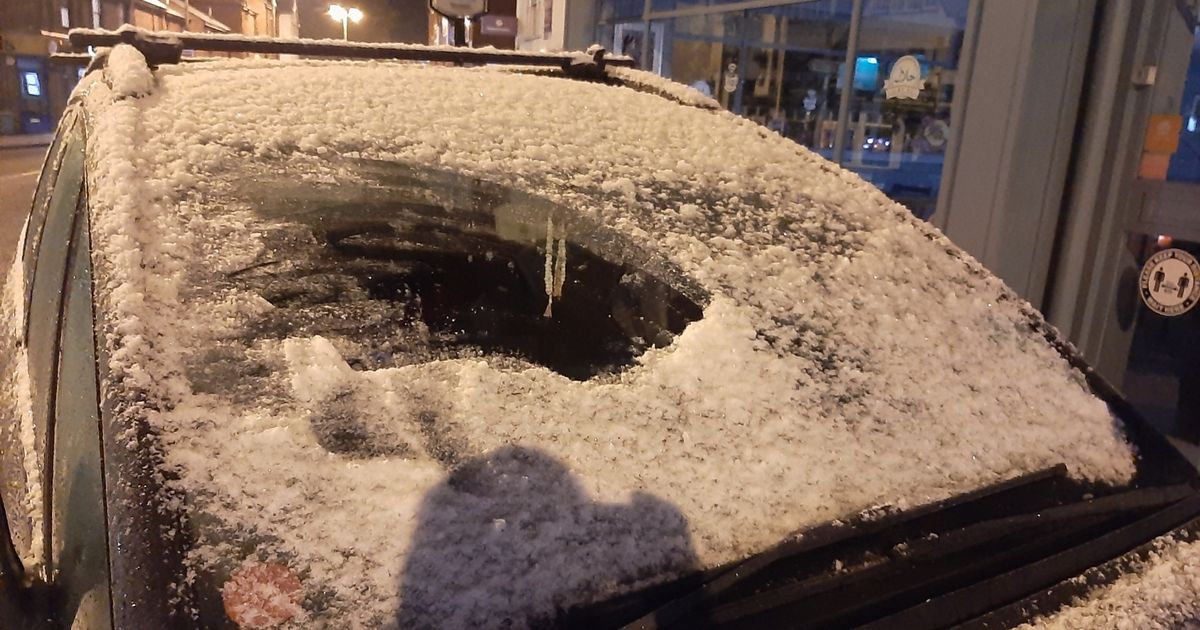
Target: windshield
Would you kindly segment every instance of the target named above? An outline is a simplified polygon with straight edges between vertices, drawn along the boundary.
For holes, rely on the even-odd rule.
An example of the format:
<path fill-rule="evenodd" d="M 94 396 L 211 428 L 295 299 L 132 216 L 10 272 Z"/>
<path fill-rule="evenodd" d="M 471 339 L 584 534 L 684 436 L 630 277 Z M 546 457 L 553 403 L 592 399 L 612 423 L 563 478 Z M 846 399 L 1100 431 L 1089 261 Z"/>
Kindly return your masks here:
<path fill-rule="evenodd" d="M 649 347 L 665 347 L 689 322 L 700 318 L 704 296 L 663 260 L 653 260 L 613 231 L 536 196 L 453 173 L 357 159 L 346 163 L 319 165 L 320 171 L 289 169 L 245 173 L 232 183 L 232 195 L 253 207 L 254 222 L 244 229 L 262 233 L 262 251 L 214 280 L 217 285 L 257 294 L 275 308 L 244 332 L 247 339 L 321 335 L 331 340 L 352 368 L 363 369 L 390 368 L 433 360 L 483 356 L 513 366 L 538 364 L 578 381 L 622 369 Z M 334 169 L 342 172 L 341 181 L 320 177 Z"/>

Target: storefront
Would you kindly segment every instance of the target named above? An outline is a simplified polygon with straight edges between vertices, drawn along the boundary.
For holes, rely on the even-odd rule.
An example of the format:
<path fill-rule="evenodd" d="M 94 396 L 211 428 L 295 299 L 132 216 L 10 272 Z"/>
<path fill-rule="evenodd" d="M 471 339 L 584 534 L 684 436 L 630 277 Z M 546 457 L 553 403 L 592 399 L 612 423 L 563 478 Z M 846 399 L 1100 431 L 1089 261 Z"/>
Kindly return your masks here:
<path fill-rule="evenodd" d="M 1200 255 L 1200 42 L 1196 34 L 1198 0 L 597 0 L 595 39 L 605 46 L 636 58 L 641 66 L 710 94 L 726 108 L 753 119 L 856 172 L 936 226 L 1014 288 L 1075 343 L 1098 372 L 1128 395 L 1144 414 L 1169 434 L 1200 442 L 1200 306 L 1169 315 L 1154 311 L 1143 297 L 1142 278 L 1164 289 L 1187 295 L 1198 279 L 1179 272 L 1144 274 L 1148 262 L 1169 249 Z"/>
<path fill-rule="evenodd" d="M 1199 290 L 1200 254 L 1200 33 L 1192 22 L 1190 35 L 1178 24 L 1168 24 L 1163 32 L 1154 86 L 1149 91 L 1150 115 L 1144 126 L 1136 162 L 1137 170 L 1125 200 L 1127 222 L 1119 227 L 1112 257 L 1115 269 L 1101 277 L 1111 289 L 1113 306 L 1098 335 L 1101 344 L 1114 349 L 1113 360 L 1125 366 L 1122 383 L 1126 393 L 1145 416 L 1181 443 L 1183 449 L 1200 459 L 1200 323 Z"/>
<path fill-rule="evenodd" d="M 750 118 L 859 173 L 922 218 L 930 218 L 936 209 L 949 141 L 954 125 L 954 98 L 971 0 L 835 0 L 815 2 L 725 2 L 702 4 L 670 0 L 656 0 L 648 7 L 640 0 L 606 0 L 601 3 L 598 39 L 613 50 L 634 56 L 646 68 L 710 94 L 730 110 Z"/>

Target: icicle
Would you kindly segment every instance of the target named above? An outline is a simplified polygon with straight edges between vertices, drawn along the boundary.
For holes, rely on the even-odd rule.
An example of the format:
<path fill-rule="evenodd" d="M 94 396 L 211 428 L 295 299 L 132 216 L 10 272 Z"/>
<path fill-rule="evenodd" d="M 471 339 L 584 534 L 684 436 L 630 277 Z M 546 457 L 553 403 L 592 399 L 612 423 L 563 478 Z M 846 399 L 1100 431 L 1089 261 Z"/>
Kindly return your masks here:
<path fill-rule="evenodd" d="M 545 292 L 547 296 L 547 305 L 543 316 L 551 318 L 553 301 L 556 298 L 561 298 L 566 274 L 566 245 L 565 228 L 560 226 L 556 233 L 552 217 L 548 215 L 544 272 L 545 286 Z M 557 256 L 555 252 L 557 248 Z"/>
<path fill-rule="evenodd" d="M 554 297 L 562 298 L 563 287 L 565 283 L 566 269 L 566 240 L 564 230 L 560 229 L 555 274 Z"/>
<path fill-rule="evenodd" d="M 544 313 L 544 317 L 552 317 L 552 306 L 554 295 L 554 263 L 553 258 L 554 244 L 553 233 L 554 228 L 552 216 L 548 214 L 547 221 L 545 262 L 544 269 L 545 290 L 547 297 L 547 305 Z"/>

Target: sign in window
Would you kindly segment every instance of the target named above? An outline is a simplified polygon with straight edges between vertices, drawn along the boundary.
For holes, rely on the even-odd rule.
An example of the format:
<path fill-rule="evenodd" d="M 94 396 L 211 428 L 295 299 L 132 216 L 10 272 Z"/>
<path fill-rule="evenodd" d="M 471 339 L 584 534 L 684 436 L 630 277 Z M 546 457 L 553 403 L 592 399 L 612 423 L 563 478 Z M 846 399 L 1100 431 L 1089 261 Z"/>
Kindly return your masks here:
<path fill-rule="evenodd" d="M 26 96 L 33 97 L 38 97 L 42 96 L 42 91 L 40 83 L 40 78 L 37 72 L 31 71 L 23 71 L 21 74 L 23 91 Z"/>

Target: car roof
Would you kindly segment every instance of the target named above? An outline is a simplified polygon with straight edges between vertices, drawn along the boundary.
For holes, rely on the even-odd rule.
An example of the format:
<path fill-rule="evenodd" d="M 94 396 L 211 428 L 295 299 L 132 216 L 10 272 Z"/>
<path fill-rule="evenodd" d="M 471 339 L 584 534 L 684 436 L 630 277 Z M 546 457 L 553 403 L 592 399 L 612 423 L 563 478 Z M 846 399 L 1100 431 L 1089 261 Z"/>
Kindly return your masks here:
<path fill-rule="evenodd" d="M 676 102 L 625 86 L 655 81 L 636 71 L 610 70 L 612 82 L 588 82 L 492 69 L 354 61 L 226 60 L 150 69 L 134 47 L 117 46 L 101 76 L 79 88 L 90 117 L 89 155 L 96 156 L 89 178 L 99 311 L 108 360 L 105 396 L 156 400 L 156 405 L 119 407 L 111 431 L 147 425 L 159 433 L 171 489 L 197 498 L 200 511 L 249 536 L 234 545 L 208 539 L 190 556 L 197 566 L 226 576 L 251 560 L 294 563 L 337 612 L 368 622 L 387 616 L 404 596 L 402 567 L 418 562 L 439 596 L 469 588 L 463 581 L 518 587 L 468 600 L 433 597 L 425 613 L 467 622 L 503 614 L 530 619 L 670 576 L 688 547 L 702 569 L 737 559 L 820 522 L 848 517 L 882 504 L 905 506 L 938 500 L 994 481 L 1065 462 L 1075 479 L 1114 486 L 1130 481 L 1136 458 L 1106 404 L 1089 393 L 1082 374 L 1045 339 L 1042 317 L 967 254 L 856 176 L 742 118 L 708 108 L 700 95 L 670 86 Z M 663 257 L 712 296 L 703 316 L 666 348 L 648 351 L 637 367 L 608 379 L 576 384 L 546 370 L 509 371 L 467 359 L 368 372 L 351 370 L 328 340 L 302 337 L 270 349 L 285 405 L 240 402 L 193 392 L 185 364 L 255 315 L 254 296 L 233 292 L 206 297 L 202 277 L 265 245 L 252 224 L 237 224 L 237 198 L 225 184 L 247 167 L 307 170 L 347 186 L 369 184 L 336 160 L 345 157 L 437 168 L 528 192 L 601 223 Z M 501 479 L 526 478 L 549 497 L 588 507 L 550 518 L 564 535 L 530 542 L 539 553 L 580 540 L 569 529 L 641 513 L 663 532 L 686 522 L 683 539 L 624 548 L 607 560 L 620 576 L 600 585 L 553 564 L 523 570 L 470 554 L 483 515 L 518 513 L 456 490 L 453 473 L 431 458 L 350 460 L 326 453 L 308 431 L 306 403 L 344 390 L 385 401 L 361 405 L 381 422 L 404 399 L 441 396 L 469 446 L 466 460 Z M 411 554 L 433 524 L 442 556 L 432 565 Z M 595 512 L 595 505 L 643 508 Z M 499 537 L 508 525 L 487 520 Z"/>

